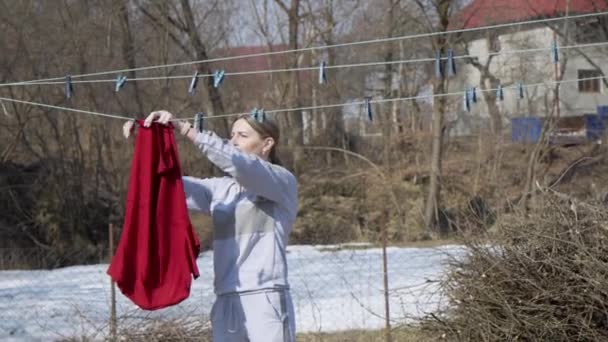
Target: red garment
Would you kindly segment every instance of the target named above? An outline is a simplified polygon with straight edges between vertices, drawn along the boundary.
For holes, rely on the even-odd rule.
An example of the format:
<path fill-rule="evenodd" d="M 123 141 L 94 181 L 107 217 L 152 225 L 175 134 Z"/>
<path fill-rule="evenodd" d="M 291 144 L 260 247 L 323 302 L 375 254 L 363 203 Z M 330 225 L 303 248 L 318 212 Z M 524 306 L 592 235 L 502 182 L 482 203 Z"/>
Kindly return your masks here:
<path fill-rule="evenodd" d="M 193 229 L 188 215 L 178 156 L 172 127 L 155 123 L 146 129 L 139 120 L 139 127 L 136 139 L 126 203 L 125 219 L 120 241 L 107 273 L 115 280 L 122 293 L 143 309 L 154 310 L 177 304 L 189 296 L 192 279 L 191 274 L 196 278 L 200 275 L 195 261 L 200 249 L 200 243 Z"/>

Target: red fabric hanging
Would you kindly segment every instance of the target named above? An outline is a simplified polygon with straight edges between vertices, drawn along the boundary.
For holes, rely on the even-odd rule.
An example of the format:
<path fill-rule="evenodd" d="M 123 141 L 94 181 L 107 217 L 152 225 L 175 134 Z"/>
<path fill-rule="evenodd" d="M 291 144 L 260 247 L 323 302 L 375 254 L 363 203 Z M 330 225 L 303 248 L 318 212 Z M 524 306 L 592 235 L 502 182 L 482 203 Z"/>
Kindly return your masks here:
<path fill-rule="evenodd" d="M 178 156 L 172 127 L 155 123 L 147 128 L 142 126 L 142 121 L 138 121 L 139 128 L 137 133 L 128 189 L 124 224 L 119 244 L 107 272 L 117 284 L 122 293 L 143 309 L 154 310 L 177 304 L 189 296 L 192 279 L 199 276 L 196 260 L 200 250 L 200 243 L 193 229 L 188 215 Z"/>

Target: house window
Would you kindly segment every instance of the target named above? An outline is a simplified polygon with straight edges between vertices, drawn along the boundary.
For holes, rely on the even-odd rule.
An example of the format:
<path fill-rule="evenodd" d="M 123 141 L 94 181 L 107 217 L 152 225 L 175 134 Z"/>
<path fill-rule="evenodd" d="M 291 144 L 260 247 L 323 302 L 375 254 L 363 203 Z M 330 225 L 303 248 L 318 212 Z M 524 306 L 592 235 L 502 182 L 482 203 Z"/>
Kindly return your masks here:
<path fill-rule="evenodd" d="M 599 70 L 578 70 L 578 80 L 579 78 L 578 84 L 579 92 L 592 93 L 600 93 L 600 88 L 601 79 L 597 77 L 603 76 Z M 595 79 L 588 79 L 593 78 Z"/>

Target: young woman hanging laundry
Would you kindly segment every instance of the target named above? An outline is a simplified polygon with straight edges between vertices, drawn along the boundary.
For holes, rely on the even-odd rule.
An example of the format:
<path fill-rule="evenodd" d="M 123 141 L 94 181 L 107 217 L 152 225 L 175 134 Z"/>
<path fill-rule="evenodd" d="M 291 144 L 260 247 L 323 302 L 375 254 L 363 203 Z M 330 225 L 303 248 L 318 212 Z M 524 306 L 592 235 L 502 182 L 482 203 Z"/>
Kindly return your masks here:
<path fill-rule="evenodd" d="M 212 216 L 213 226 L 214 289 L 217 297 L 211 312 L 211 319 L 214 341 L 287 342 L 295 341 L 295 322 L 294 309 L 289 289 L 286 249 L 289 234 L 295 221 L 298 204 L 296 179 L 293 174 L 279 164 L 276 154 L 276 147 L 279 141 L 279 129 L 273 122 L 253 115 L 239 116 L 232 126 L 230 140 L 224 140 L 211 131 L 198 132 L 189 122 L 176 120 L 169 111 L 154 111 L 143 121 L 144 130 L 155 122 L 164 125 L 172 125 L 176 131 L 186 137 L 214 164 L 226 173 L 225 177 L 204 178 L 182 177 L 188 208 Z M 129 122 L 124 127 L 125 136 L 129 135 Z"/>

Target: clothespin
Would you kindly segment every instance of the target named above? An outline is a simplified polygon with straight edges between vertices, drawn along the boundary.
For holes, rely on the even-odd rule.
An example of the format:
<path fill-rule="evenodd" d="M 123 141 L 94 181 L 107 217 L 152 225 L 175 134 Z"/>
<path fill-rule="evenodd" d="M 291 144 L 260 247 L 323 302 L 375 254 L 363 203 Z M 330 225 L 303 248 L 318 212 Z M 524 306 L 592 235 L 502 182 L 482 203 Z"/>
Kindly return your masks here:
<path fill-rule="evenodd" d="M 127 80 L 127 76 L 122 75 L 118 75 L 116 80 L 115 87 L 115 92 L 119 92 L 123 87 L 125 84 Z"/>
<path fill-rule="evenodd" d="M 259 109 L 258 108 L 254 108 L 251 113 L 251 117 L 255 119 L 257 122 L 262 123 L 265 121 L 265 112 L 263 108 Z"/>
<path fill-rule="evenodd" d="M 522 82 L 518 82 L 517 88 L 518 92 L 518 98 L 520 99 L 524 99 L 524 89 L 523 84 Z"/>
<path fill-rule="evenodd" d="M 477 102 L 477 100 L 476 87 L 472 87 L 471 89 L 470 87 L 470 101 L 474 104 L 478 103 Z"/>
<path fill-rule="evenodd" d="M 499 84 L 497 89 L 496 92 L 496 97 L 497 101 L 504 101 L 504 91 L 502 85 Z"/>
<path fill-rule="evenodd" d="M 327 77 L 325 67 L 326 67 L 326 63 L 325 61 L 321 61 L 319 67 L 319 84 L 324 85 L 322 84 L 327 84 Z"/>
<path fill-rule="evenodd" d="M 214 74 L 214 80 L 213 85 L 214 83 L 214 88 L 218 88 L 222 82 L 224 78 L 225 74 L 225 71 L 223 70 L 216 70 Z"/>
<path fill-rule="evenodd" d="M 456 75 L 456 65 L 454 59 L 454 54 L 453 49 L 449 48 L 447 53 L 448 55 L 447 67 L 448 71 L 448 76 L 451 77 Z"/>
<path fill-rule="evenodd" d="M 198 70 L 197 72 L 196 70 L 191 80 L 189 87 L 188 92 L 190 95 L 194 95 L 197 86 L 199 74 Z"/>
<path fill-rule="evenodd" d="M 463 109 L 468 112 L 470 112 L 471 109 L 469 97 L 469 91 L 470 90 L 466 89 L 463 96 Z"/>
<path fill-rule="evenodd" d="M 194 119 L 194 127 L 197 133 L 198 132 L 202 132 L 204 128 L 204 119 L 205 115 L 203 112 L 199 112 L 195 114 Z"/>
<path fill-rule="evenodd" d="M 553 40 L 551 47 L 551 58 L 553 63 L 556 64 L 559 62 L 559 50 L 558 45 L 556 40 Z"/>
<path fill-rule="evenodd" d="M 438 48 L 436 51 L 435 58 L 435 75 L 437 79 L 441 78 L 442 74 L 441 56 L 441 52 Z"/>
<path fill-rule="evenodd" d="M 373 121 L 373 117 L 371 101 L 371 97 L 365 97 L 365 110 L 369 121 Z"/>
<path fill-rule="evenodd" d="M 70 99 L 73 95 L 73 88 L 72 79 L 70 74 L 67 74 L 65 78 L 65 95 L 67 99 Z"/>

